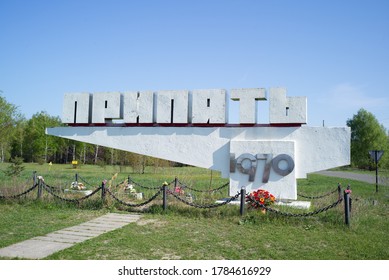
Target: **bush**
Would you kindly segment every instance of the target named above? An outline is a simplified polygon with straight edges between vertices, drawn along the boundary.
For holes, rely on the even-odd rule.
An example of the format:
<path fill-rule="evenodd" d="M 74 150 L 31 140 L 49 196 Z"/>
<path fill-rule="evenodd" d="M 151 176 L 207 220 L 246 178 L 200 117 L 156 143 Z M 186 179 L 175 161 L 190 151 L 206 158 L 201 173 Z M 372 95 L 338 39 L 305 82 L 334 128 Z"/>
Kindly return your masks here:
<path fill-rule="evenodd" d="M 14 177 L 19 176 L 24 169 L 25 168 L 23 165 L 23 158 L 19 157 L 14 157 L 16 158 L 11 159 L 11 163 L 5 171 L 5 174 L 10 177 Z"/>

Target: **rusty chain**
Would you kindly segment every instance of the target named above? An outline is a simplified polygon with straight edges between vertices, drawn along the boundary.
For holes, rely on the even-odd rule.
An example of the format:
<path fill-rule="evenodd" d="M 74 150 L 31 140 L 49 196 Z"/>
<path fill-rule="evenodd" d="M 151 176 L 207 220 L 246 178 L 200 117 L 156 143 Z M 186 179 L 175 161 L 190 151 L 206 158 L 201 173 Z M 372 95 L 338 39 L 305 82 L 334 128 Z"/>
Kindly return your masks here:
<path fill-rule="evenodd" d="M 163 189 L 159 189 L 159 191 L 153 196 L 148 200 L 142 203 L 136 204 L 129 203 L 124 201 L 120 199 L 112 193 L 110 189 L 106 189 L 106 193 L 107 192 L 118 202 L 126 206 L 133 207 L 140 207 L 145 205 L 149 203 L 155 199 L 161 194 L 162 190 Z"/>
<path fill-rule="evenodd" d="M 32 186 L 32 187 L 21 193 L 16 195 L 6 196 L 0 195 L 0 199 L 11 199 L 18 198 L 24 195 L 25 195 L 35 189 L 38 185 L 38 183 L 36 183 L 36 184 Z"/>
<path fill-rule="evenodd" d="M 11 199 L 18 198 L 24 195 L 25 195 L 35 189 L 38 185 L 38 183 L 35 183 L 33 186 L 23 192 L 19 194 L 6 196 L 4 195 L 0 195 L 0 199 Z M 27 185 L 30 180 L 34 178 L 35 174 L 35 172 L 33 172 L 33 176 L 27 179 L 25 183 L 22 185 Z"/>
<path fill-rule="evenodd" d="M 222 206 L 227 204 L 236 199 L 240 196 L 240 193 L 238 193 L 234 196 L 227 199 L 225 202 L 212 204 L 206 205 L 202 205 L 193 203 L 186 200 L 180 197 L 170 190 L 167 190 L 167 193 L 171 195 L 183 203 L 196 208 L 214 208 Z"/>
<path fill-rule="evenodd" d="M 76 199 L 71 199 L 62 197 L 57 194 L 53 191 L 53 187 L 50 186 L 43 182 L 42 186 L 48 193 L 57 198 L 63 201 L 70 202 L 77 202 L 77 203 L 88 198 L 89 198 L 95 194 L 103 188 L 101 187 L 99 187 L 96 189 L 90 194 L 80 198 Z"/>
<path fill-rule="evenodd" d="M 185 184 L 178 180 L 178 182 L 181 186 L 182 188 L 197 192 L 201 192 L 205 193 L 207 192 L 209 193 L 218 191 L 228 186 L 229 186 L 229 182 L 228 182 L 221 186 L 217 188 L 209 190 L 200 190 L 189 187 Z"/>
<path fill-rule="evenodd" d="M 313 199 L 318 199 L 323 198 L 332 194 L 336 192 L 338 192 L 338 188 L 336 188 L 336 189 L 325 194 L 318 196 L 309 196 L 297 193 L 297 195 L 304 198 Z"/>
<path fill-rule="evenodd" d="M 340 204 L 343 200 L 344 199 L 340 198 L 335 202 L 329 205 L 311 212 L 303 213 L 296 214 L 296 213 L 285 212 L 265 206 L 259 203 L 258 201 L 254 200 L 249 196 L 245 197 L 250 203 L 254 203 L 259 207 L 265 209 L 278 215 L 286 216 L 291 217 L 303 217 L 312 216 L 329 210 L 330 209 L 335 207 Z"/>
<path fill-rule="evenodd" d="M 148 187 L 134 181 L 130 178 L 131 183 L 141 188 L 152 190 L 151 189 L 157 190 L 155 189 L 160 189 L 160 186 L 154 187 Z M 174 180 L 169 183 L 167 184 L 171 185 L 174 181 Z"/>
<path fill-rule="evenodd" d="M 89 186 L 94 186 L 99 184 L 92 184 L 90 183 L 81 176 L 78 174 L 78 179 L 85 183 L 85 184 Z"/>

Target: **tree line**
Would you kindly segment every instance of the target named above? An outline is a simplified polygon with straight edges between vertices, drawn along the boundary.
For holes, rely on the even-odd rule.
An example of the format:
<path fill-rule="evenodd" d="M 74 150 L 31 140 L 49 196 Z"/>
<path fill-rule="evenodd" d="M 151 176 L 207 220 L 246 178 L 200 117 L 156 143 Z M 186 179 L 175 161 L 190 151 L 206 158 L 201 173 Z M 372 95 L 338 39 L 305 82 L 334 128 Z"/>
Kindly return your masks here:
<path fill-rule="evenodd" d="M 7 162 L 15 158 L 22 158 L 24 162 L 46 163 L 50 162 L 55 163 L 70 163 L 75 160 L 82 164 L 111 165 L 132 166 L 136 172 L 144 173 L 145 167 L 151 165 L 157 167 L 162 167 L 179 164 L 167 161 L 96 145 L 89 144 L 44 134 L 47 127 L 53 127 L 64 126 L 59 117 L 51 116 L 44 111 L 34 114 L 30 119 L 26 119 L 19 111 L 17 106 L 8 102 L 4 97 L 0 95 L 0 162 Z M 351 129 L 351 165 L 360 168 L 374 168 L 374 164 L 369 156 L 369 150 L 383 150 L 386 152 L 380 162 L 380 167 L 389 168 L 389 139 L 387 131 L 384 126 L 380 124 L 373 114 L 361 108 L 353 117 L 347 120 L 347 124 Z"/>
<path fill-rule="evenodd" d="M 6 101 L 6 99 L 0 95 L 0 162 L 8 162 L 15 158 L 22 158 L 24 162 L 39 163 L 70 163 L 75 160 L 80 164 L 94 164 L 102 166 L 109 164 L 110 165 L 131 166 L 135 172 L 144 173 L 146 166 L 163 167 L 176 164 L 168 161 L 149 157 L 105 147 L 66 139 L 45 134 L 46 128 L 64 126 L 59 117 L 49 115 L 44 111 L 34 114 L 30 119 L 26 119 L 18 110 L 16 106 Z"/>
<path fill-rule="evenodd" d="M 379 166 L 389 170 L 389 139 L 387 130 L 385 128 L 377 119 L 373 114 L 362 108 L 350 119 L 347 120 L 347 124 L 351 129 L 351 166 L 363 169 L 375 169 L 375 164 L 369 155 L 369 151 L 376 150 L 380 150 L 384 151 L 384 155 L 379 162 Z"/>

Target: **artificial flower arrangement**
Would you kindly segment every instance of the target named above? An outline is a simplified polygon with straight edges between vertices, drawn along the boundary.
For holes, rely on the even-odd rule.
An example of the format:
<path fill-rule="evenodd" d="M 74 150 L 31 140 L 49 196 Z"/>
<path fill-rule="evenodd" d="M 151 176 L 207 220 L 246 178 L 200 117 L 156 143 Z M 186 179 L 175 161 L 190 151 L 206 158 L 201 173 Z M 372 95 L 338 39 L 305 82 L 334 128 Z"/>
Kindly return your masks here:
<path fill-rule="evenodd" d="M 276 200 L 275 196 L 273 195 L 268 191 L 262 189 L 258 189 L 258 190 L 251 192 L 246 198 L 246 202 L 251 202 L 247 205 L 250 207 L 256 209 L 261 207 L 261 205 L 264 206 L 269 206 L 273 204 Z"/>

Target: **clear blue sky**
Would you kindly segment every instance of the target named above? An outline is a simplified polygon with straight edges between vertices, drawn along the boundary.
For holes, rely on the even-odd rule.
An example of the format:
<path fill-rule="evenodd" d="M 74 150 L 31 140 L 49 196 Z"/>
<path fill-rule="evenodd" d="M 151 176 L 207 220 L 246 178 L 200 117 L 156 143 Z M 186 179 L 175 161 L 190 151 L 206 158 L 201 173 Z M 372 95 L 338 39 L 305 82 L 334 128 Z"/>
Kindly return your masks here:
<path fill-rule="evenodd" d="M 380 122 L 389 129 L 389 1 L 323 1 L 248 1 L 244 0 L 234 1 L 121 1 L 117 0 L 95 1 L 78 0 L 72 1 L 34 1 L 0 0 L 0 89 L 7 100 L 16 105 L 27 118 L 42 110 L 52 115 L 62 116 L 63 93 L 139 90 L 196 89 L 220 88 L 287 87 L 289 96 L 308 96 L 308 125 L 321 127 L 323 119 L 326 126 L 342 126 L 362 107 L 374 114 Z M 260 121 L 267 122 L 267 102 L 260 105 Z M 237 113 L 232 109 L 232 118 Z"/>

